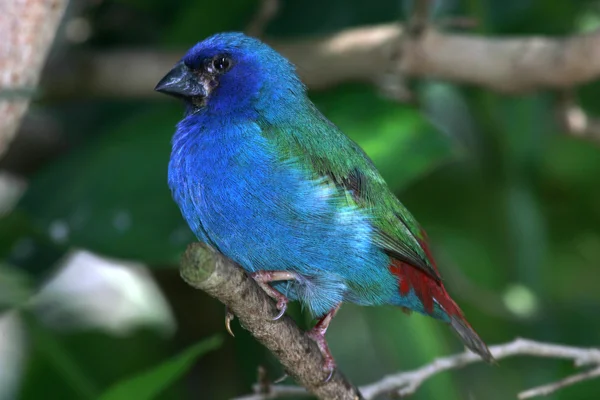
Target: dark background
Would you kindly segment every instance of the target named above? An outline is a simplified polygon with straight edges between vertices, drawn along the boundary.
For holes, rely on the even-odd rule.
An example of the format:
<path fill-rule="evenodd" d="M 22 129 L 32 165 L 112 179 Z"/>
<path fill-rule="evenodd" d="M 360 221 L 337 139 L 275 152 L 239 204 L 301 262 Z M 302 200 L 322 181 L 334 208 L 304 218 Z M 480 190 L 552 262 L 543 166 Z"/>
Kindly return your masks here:
<path fill-rule="evenodd" d="M 0 168 L 28 185 L 20 201 L 0 218 L 0 373 L 0 399 L 93 399 L 110 387 L 145 371 L 154 371 L 112 393 L 115 399 L 222 399 L 249 393 L 261 364 L 273 380 L 283 373 L 276 361 L 234 321 L 235 340 L 224 332 L 224 306 L 184 284 L 176 271 L 178 258 L 192 238 L 165 185 L 171 135 L 183 109 L 178 103 L 152 92 L 153 81 L 142 96 L 96 95 L 84 84 L 67 89 L 56 84 L 56 76 L 67 76 L 73 66 L 101 51 L 168 50 L 181 51 L 211 34 L 226 30 L 244 30 L 259 6 L 256 0 L 207 1 L 203 0 L 96 0 L 71 3 L 34 103 L 8 155 L 0 163 Z M 421 107 L 387 100 L 376 87 L 349 83 L 310 94 L 319 108 L 367 151 L 396 193 L 428 231 L 448 289 L 482 337 L 491 345 L 521 337 L 585 347 L 598 345 L 600 326 L 600 295 L 598 273 L 600 258 L 600 150 L 597 143 L 566 134 L 555 119 L 556 93 L 545 92 L 512 98 L 481 89 L 422 79 L 409 82 Z M 340 367 L 356 384 L 370 383 L 388 373 L 414 368 L 463 348 L 446 326 L 418 315 L 408 317 L 394 307 L 367 308 L 345 305 L 327 333 L 330 345 Z M 538 34 L 569 35 L 599 27 L 600 9 L 597 1 L 499 0 L 447 0 L 435 2 L 434 19 L 464 15 L 479 22 L 473 33 L 501 37 Z M 519 391 L 564 377 L 575 370 L 569 362 L 517 356 L 494 367 L 479 364 L 433 377 L 412 398 L 416 399 L 512 399 Z M 398 0 L 282 0 L 280 12 L 267 28 L 266 36 L 282 39 L 335 32 L 348 27 L 388 22 L 406 17 L 412 3 Z M 600 392 L 600 380 L 571 386 L 548 399 L 594 399 Z M 580 87 L 576 93 L 587 112 L 600 115 L 600 96 L 597 82 Z M 295 304 L 290 311 L 305 328 L 312 324 Z M 108 257 L 114 267 L 104 266 L 97 257 Z M 79 262 L 68 262 L 75 253 Z"/>

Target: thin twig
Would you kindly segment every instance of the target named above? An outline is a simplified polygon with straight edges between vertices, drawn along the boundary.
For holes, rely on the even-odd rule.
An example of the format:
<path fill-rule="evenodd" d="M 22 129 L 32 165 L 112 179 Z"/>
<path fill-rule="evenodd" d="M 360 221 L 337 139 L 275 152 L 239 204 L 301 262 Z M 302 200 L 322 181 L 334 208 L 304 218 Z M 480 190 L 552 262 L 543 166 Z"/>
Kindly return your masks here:
<path fill-rule="evenodd" d="M 523 399 L 549 394 L 570 385 L 600 376 L 600 349 L 594 348 L 580 348 L 539 342 L 519 338 L 511 342 L 499 345 L 491 346 L 490 350 L 496 360 L 507 358 L 519 355 L 527 355 L 539 357 L 573 360 L 576 366 L 584 366 L 593 365 L 596 367 L 588 371 L 571 376 L 558 382 L 525 391 L 518 395 Z M 431 363 L 417 369 L 387 376 L 376 382 L 359 388 L 366 400 L 372 400 L 384 394 L 395 393 L 401 396 L 408 396 L 415 393 L 418 388 L 428 379 L 442 372 L 463 367 L 481 361 L 480 357 L 471 352 L 467 351 L 459 354 L 437 359 Z M 309 395 L 301 387 L 278 385 L 272 386 L 268 397 L 256 394 L 236 399 L 237 400 L 260 400 L 282 398 L 294 396 Z"/>
<path fill-rule="evenodd" d="M 412 371 L 390 375 L 377 382 L 360 388 L 366 400 L 373 399 L 379 395 L 394 392 L 406 396 L 414 393 L 424 381 L 439 373 L 447 370 L 460 368 L 473 363 L 481 361 L 480 357 L 470 352 L 466 352 L 456 355 L 437 359 L 432 363 Z M 520 338 L 506 344 L 491 346 L 490 350 L 496 360 L 521 355 L 530 355 L 540 357 L 567 359 L 575 361 L 576 365 L 600 365 L 600 349 L 590 348 L 582 348 L 544 343 Z"/>
<path fill-rule="evenodd" d="M 600 375 L 600 367 L 579 374 L 573 375 L 557 382 L 545 385 L 530 389 L 519 394 L 518 397 L 521 400 L 542 396 L 546 396 L 557 391 L 562 388 L 587 380 L 599 377 Z"/>

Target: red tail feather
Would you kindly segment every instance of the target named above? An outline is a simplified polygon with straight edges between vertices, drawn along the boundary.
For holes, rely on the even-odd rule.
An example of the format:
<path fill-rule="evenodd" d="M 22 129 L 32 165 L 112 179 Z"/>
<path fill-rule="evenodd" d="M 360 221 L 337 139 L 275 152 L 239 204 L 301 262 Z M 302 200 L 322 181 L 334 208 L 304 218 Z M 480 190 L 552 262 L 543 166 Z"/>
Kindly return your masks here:
<path fill-rule="evenodd" d="M 462 312 L 448 294 L 442 284 L 437 282 L 420 270 L 404 262 L 393 259 L 389 268 L 391 273 L 398 277 L 399 281 L 399 291 L 402 296 L 407 296 L 412 288 L 415 294 L 421 300 L 424 310 L 429 314 L 433 313 L 434 301 L 440 305 L 448 315 L 454 315 L 463 316 Z"/>
<path fill-rule="evenodd" d="M 437 282 L 421 270 L 399 260 L 392 259 L 389 268 L 391 273 L 398 277 L 399 281 L 399 291 L 402 296 L 407 296 L 412 289 L 423 305 L 424 311 L 429 314 L 432 314 L 434 310 L 434 301 L 443 309 L 450 319 L 450 325 L 457 333 L 465 345 L 478 354 L 485 360 L 489 362 L 493 361 L 493 358 L 485 344 L 473 329 L 467 321 L 458 305 L 452 300 L 441 282 Z M 425 232 L 423 233 L 424 240 L 420 240 L 421 246 L 430 261 L 431 265 L 437 270 L 435 263 L 426 240 Z"/>

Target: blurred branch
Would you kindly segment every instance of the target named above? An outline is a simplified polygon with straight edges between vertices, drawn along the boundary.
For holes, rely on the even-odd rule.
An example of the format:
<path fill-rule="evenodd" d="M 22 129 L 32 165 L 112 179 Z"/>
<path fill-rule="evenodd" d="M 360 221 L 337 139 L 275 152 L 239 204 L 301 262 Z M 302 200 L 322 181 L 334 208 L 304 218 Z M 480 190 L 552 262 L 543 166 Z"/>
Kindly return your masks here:
<path fill-rule="evenodd" d="M 507 39 L 478 37 L 474 35 L 441 33 L 433 29 L 427 29 L 419 40 L 406 41 L 403 51 L 403 56 L 398 60 L 400 71 L 409 76 L 430 77 L 460 83 L 473 84 L 502 92 L 515 94 L 541 89 L 553 89 L 568 88 L 591 80 L 600 76 L 600 32 L 587 35 L 577 35 L 565 38 L 531 37 L 518 37 Z"/>
<path fill-rule="evenodd" d="M 560 389 L 573 384 L 600 376 L 600 349 L 592 348 L 582 348 L 544 343 L 519 338 L 511 342 L 505 344 L 490 346 L 490 350 L 496 360 L 521 355 L 528 355 L 547 358 L 552 358 L 573 360 L 576 366 L 593 366 L 593 368 L 585 372 L 574 375 L 558 382 L 530 389 L 519 394 L 519 399 L 527 399 L 552 393 Z M 379 381 L 359 388 L 366 400 L 371 400 L 383 395 L 395 393 L 401 397 L 413 394 L 425 381 L 441 372 L 460 368 L 482 360 L 476 355 L 468 351 L 463 353 L 437 359 L 431 363 L 415 370 L 389 375 Z M 236 400 L 260 400 L 290 397 L 298 397 L 304 393 L 301 388 L 291 386 L 277 385 L 272 387 L 269 396 L 257 394 L 240 398 Z"/>
<path fill-rule="evenodd" d="M 0 73 L 0 157 L 4 154 L 16 132 L 23 116 L 27 110 L 30 98 L 33 93 L 38 82 L 41 70 L 68 2 L 68 0 L 1 0 L 0 5 Z"/>
<path fill-rule="evenodd" d="M 321 89 L 350 81 L 380 85 L 400 42 L 401 48 L 394 62 L 397 71 L 405 77 L 424 77 L 475 85 L 505 93 L 517 94 L 543 89 L 565 90 L 600 77 L 600 32 L 560 38 L 538 36 L 506 38 L 489 38 L 467 34 L 443 33 L 430 26 L 412 40 L 401 40 L 407 33 L 402 24 L 384 24 L 375 26 L 348 29 L 331 35 L 291 40 L 264 39 L 296 64 L 303 80 L 312 89 Z M 71 66 L 58 66 L 46 76 L 50 93 L 59 96 L 73 96 L 92 95 L 126 97 L 154 97 L 152 89 L 157 80 L 180 58 L 184 51 L 146 51 L 125 49 L 120 51 L 102 52 L 83 55 Z"/>
<path fill-rule="evenodd" d="M 297 327 L 291 318 L 286 315 L 276 321 L 271 320 L 278 312 L 273 302 L 261 288 L 240 268 L 223 256 L 200 244 L 191 244 L 182 258 L 180 271 L 183 279 L 193 287 L 203 290 L 223 303 L 239 318 L 241 325 L 274 354 L 283 366 L 287 373 L 310 392 L 322 399 L 357 400 L 363 398 L 355 387 L 338 370 L 329 381 L 325 383 L 328 373 L 323 370 L 324 360 L 315 343 Z"/>

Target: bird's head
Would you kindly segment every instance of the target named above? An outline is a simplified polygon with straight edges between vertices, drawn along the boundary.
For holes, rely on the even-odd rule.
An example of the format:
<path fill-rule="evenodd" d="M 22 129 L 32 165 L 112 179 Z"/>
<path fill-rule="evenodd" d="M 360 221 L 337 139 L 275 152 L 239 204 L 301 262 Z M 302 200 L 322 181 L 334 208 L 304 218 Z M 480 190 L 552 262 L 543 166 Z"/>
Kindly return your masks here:
<path fill-rule="evenodd" d="M 192 47 L 187 53 L 157 85 L 155 90 L 184 100 L 188 108 L 188 113 L 194 113 L 205 108 L 216 113 L 239 113 L 288 101 L 290 97 L 303 97 L 305 89 L 296 74 L 294 65 L 270 47 L 257 39 L 249 37 L 241 33 L 220 33 L 210 37 Z"/>

